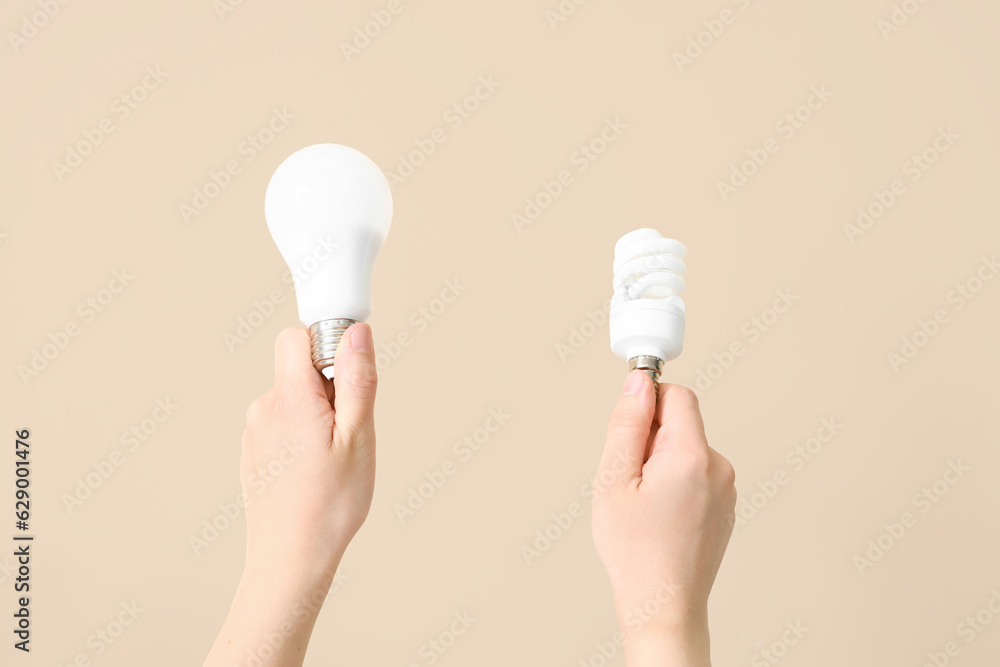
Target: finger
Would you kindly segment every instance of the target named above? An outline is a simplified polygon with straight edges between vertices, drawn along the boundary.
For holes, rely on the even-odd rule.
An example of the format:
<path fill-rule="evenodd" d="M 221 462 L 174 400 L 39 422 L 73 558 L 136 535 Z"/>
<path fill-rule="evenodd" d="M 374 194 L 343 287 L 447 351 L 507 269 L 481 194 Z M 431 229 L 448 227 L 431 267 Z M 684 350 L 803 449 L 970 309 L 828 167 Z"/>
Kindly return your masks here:
<path fill-rule="evenodd" d="M 311 343 L 309 333 L 303 328 L 287 328 L 279 333 L 275 343 L 275 392 L 281 396 L 300 396 L 311 392 L 326 397 L 322 376 L 314 369 L 311 358 Z"/>
<path fill-rule="evenodd" d="M 356 323 L 347 330 L 341 340 L 335 357 L 334 390 L 334 401 L 335 423 L 338 427 L 344 429 L 350 438 L 368 438 L 374 434 L 374 407 L 377 385 L 377 374 L 371 329 L 366 323 Z"/>
<path fill-rule="evenodd" d="M 599 468 L 599 479 L 606 480 L 613 479 L 623 484 L 640 477 L 654 415 L 655 397 L 651 378 L 644 371 L 636 370 L 629 374 L 618 402 L 610 417 L 605 448 Z"/>
<path fill-rule="evenodd" d="M 703 454 L 708 447 L 704 430 L 704 426 L 697 397 L 691 389 L 682 385 L 668 384 L 660 384 L 660 400 L 657 407 L 659 427 L 650 452 L 650 458 L 655 453 L 668 447 L 676 447 Z"/>

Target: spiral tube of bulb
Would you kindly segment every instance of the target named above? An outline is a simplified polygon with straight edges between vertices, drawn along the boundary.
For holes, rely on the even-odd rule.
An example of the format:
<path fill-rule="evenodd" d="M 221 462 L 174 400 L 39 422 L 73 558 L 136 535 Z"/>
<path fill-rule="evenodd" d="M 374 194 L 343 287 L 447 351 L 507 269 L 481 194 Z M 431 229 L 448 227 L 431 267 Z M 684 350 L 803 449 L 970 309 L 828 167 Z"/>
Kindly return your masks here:
<path fill-rule="evenodd" d="M 684 291 L 686 266 L 684 262 L 687 252 L 686 247 L 677 240 L 662 237 L 654 230 L 639 230 L 624 237 L 616 244 L 613 281 L 614 297 L 620 303 L 637 299 L 660 299 L 674 303 L 683 310 L 683 301 L 679 295 Z"/>
<path fill-rule="evenodd" d="M 641 229 L 625 235 L 616 244 L 613 271 L 613 296 L 611 301 L 610 324 L 612 349 L 620 357 L 629 362 L 630 369 L 643 369 L 656 381 L 664 362 L 679 356 L 682 349 L 685 318 L 685 306 L 681 295 L 685 288 L 686 258 L 687 250 L 683 244 L 673 239 L 665 238 L 654 229 Z"/>

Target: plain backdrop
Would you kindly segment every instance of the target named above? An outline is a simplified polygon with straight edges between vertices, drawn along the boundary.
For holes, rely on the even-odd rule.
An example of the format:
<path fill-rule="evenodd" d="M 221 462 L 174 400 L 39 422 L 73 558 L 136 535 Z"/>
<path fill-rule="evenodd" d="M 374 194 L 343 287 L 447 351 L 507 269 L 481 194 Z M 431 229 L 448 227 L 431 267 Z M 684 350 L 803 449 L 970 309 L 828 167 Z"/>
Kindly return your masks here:
<path fill-rule="evenodd" d="M 689 246 L 686 349 L 665 371 L 665 380 L 699 386 L 710 443 L 736 465 L 742 518 L 710 599 L 715 665 L 769 664 L 762 649 L 789 665 L 922 664 L 954 640 L 959 651 L 948 664 L 982 666 L 1000 654 L 1000 619 L 983 610 L 1000 587 L 996 424 L 1000 279 L 986 280 L 1000 246 L 997 199 L 998 5 L 978 1 L 670 2 L 635 0 L 465 2 L 458 0 L 348 3 L 90 0 L 63 4 L 16 0 L 3 6 L 0 264 L 3 366 L 0 401 L 7 473 L 0 475 L 0 543 L 13 535 L 13 432 L 32 430 L 32 653 L 12 649 L 13 559 L 0 555 L 0 663 L 69 666 L 80 654 L 100 666 L 199 664 L 220 628 L 243 564 L 245 529 L 233 512 L 244 410 L 271 382 L 274 337 L 297 322 L 292 286 L 263 221 L 263 194 L 274 167 L 294 150 L 320 141 L 353 145 L 396 176 L 394 223 L 375 270 L 373 327 L 380 358 L 377 490 L 370 517 L 342 562 L 343 579 L 318 621 L 307 665 L 431 665 L 427 645 L 465 611 L 477 619 L 434 665 L 622 665 L 609 587 L 591 544 L 586 492 L 626 366 L 610 353 L 605 315 L 615 239 L 636 227 L 654 227 Z M 448 460 L 456 469 L 405 522 L 397 513 Z M 114 624 L 124 603 L 143 610 L 120 634 Z M 509 416 L 495 433 L 482 432 L 492 409 Z M 465 437 L 482 441 L 472 456 L 455 451 Z M 786 623 L 809 628 L 792 645 Z M 177 405 L 158 423 L 157 400 Z"/>

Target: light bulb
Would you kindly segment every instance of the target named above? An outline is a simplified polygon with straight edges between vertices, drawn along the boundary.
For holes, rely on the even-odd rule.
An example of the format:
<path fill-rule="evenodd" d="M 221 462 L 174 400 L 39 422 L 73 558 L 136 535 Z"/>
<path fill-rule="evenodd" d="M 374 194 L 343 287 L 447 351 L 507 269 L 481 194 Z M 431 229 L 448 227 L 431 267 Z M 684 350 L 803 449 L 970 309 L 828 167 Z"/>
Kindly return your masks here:
<path fill-rule="evenodd" d="M 658 393 L 658 382 L 664 363 L 677 357 L 682 351 L 685 322 L 685 305 L 680 295 L 686 286 L 684 282 L 686 247 L 678 241 L 662 237 L 658 231 L 651 229 L 640 229 L 622 236 L 615 245 L 614 274 L 609 326 L 612 350 L 618 356 L 629 363 L 629 371 L 640 369 L 649 374 Z"/>
<path fill-rule="evenodd" d="M 393 208 L 390 187 L 383 173 L 373 161 L 357 150 L 338 144 L 317 144 L 298 150 L 283 161 L 273 174 L 266 190 L 264 208 L 269 231 L 292 273 L 300 320 L 310 328 L 312 363 L 326 378 L 332 378 L 334 358 L 340 339 L 351 324 L 367 319 L 371 313 L 371 284 L 375 261 L 390 227 Z"/>

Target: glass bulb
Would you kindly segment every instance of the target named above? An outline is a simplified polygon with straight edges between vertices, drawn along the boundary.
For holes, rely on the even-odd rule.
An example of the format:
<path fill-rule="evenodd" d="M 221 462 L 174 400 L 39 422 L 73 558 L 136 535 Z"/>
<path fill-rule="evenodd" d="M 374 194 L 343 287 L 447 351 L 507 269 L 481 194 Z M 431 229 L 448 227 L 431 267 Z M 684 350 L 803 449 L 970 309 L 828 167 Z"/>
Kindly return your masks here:
<path fill-rule="evenodd" d="M 391 190 L 383 173 L 373 161 L 357 150 L 338 144 L 317 144 L 296 151 L 278 166 L 267 187 L 264 205 L 268 228 L 293 277 L 300 320 L 311 329 L 314 365 L 327 377 L 333 378 L 333 358 L 341 336 L 350 324 L 367 319 L 371 313 L 371 287 L 374 264 L 390 227 L 393 209 Z"/>

